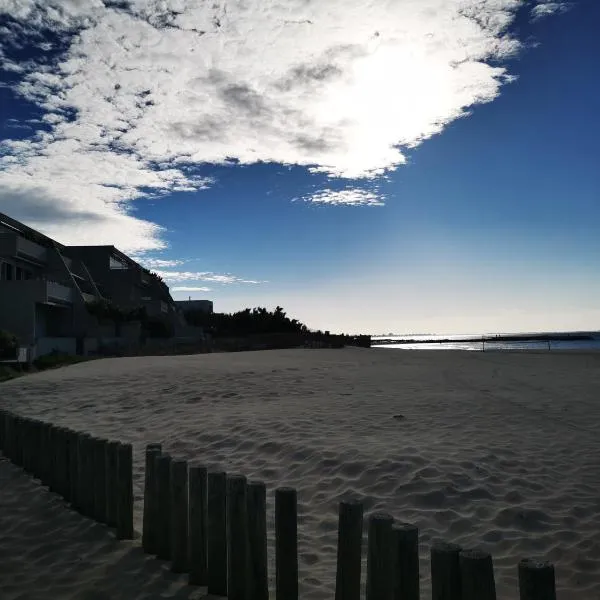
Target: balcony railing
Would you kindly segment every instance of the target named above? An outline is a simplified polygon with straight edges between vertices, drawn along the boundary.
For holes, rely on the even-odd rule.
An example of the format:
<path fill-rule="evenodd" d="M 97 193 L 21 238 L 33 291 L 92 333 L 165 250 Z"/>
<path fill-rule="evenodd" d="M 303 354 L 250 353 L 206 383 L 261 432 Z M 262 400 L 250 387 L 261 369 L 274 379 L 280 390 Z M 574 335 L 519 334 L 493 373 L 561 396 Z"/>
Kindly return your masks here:
<path fill-rule="evenodd" d="M 25 303 L 30 302 L 46 303 L 50 302 L 62 304 L 72 304 L 74 296 L 74 292 L 73 288 L 51 281 L 40 279 L 31 279 L 29 280 L 4 280 L 0 281 L 0 299 L 4 296 L 8 297 L 9 293 L 14 298 Z"/>
<path fill-rule="evenodd" d="M 35 261 L 44 264 L 47 260 L 47 248 L 36 243 L 19 236 L 17 233 L 3 232 L 0 235 L 0 255 L 15 257 L 19 257 Z"/>
<path fill-rule="evenodd" d="M 46 281 L 46 294 L 49 301 L 56 300 L 61 302 L 65 302 L 72 303 L 73 299 L 73 289 L 58 283 L 49 281 Z"/>

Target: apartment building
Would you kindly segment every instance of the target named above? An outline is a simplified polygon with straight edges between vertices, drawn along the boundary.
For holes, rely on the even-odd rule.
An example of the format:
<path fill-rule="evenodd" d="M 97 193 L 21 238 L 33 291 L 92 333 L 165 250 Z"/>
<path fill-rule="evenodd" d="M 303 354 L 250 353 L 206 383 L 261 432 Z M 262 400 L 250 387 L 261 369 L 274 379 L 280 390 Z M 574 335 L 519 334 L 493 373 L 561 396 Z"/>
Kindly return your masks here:
<path fill-rule="evenodd" d="M 183 318 L 170 295 L 168 287 L 158 278 L 113 246 L 65 246 L 0 212 L 0 328 L 17 335 L 21 347 L 31 348 L 33 357 L 58 349 L 64 352 L 86 354 L 86 339 L 99 337 L 105 334 L 97 318 L 88 309 L 89 303 L 107 300 L 125 310 L 145 307 L 148 316 L 165 322 L 173 332 L 182 324 Z"/>

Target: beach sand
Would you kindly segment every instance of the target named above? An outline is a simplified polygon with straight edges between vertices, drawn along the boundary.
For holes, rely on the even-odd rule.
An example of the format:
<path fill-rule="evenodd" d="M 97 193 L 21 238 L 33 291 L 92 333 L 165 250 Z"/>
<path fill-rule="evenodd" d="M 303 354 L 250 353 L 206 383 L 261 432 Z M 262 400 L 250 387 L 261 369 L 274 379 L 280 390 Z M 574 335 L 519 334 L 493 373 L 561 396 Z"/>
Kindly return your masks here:
<path fill-rule="evenodd" d="M 375 511 L 388 511 L 395 519 L 416 524 L 420 530 L 422 591 L 427 598 L 429 587 L 428 551 L 432 541 L 440 539 L 487 550 L 493 555 L 499 599 L 517 598 L 517 562 L 527 556 L 555 562 L 559 597 L 571 600 L 600 599 L 600 354 L 459 352 L 347 349 L 339 350 L 292 350 L 99 360 L 24 377 L 0 385 L 0 407 L 134 445 L 135 528 L 141 531 L 144 446 L 159 441 L 170 454 L 267 483 L 270 536 L 270 579 L 274 579 L 273 538 L 273 496 L 275 487 L 286 485 L 298 489 L 300 594 L 303 599 L 318 600 L 334 597 L 338 501 L 356 496 L 364 502 L 366 516 Z M 117 543 L 108 531 L 67 510 L 59 500 L 4 461 L 0 465 L 0 559 L 2 600 L 46 598 L 196 598 L 199 593 L 129 543 Z M 118 591 L 118 581 L 129 587 L 130 594 Z"/>

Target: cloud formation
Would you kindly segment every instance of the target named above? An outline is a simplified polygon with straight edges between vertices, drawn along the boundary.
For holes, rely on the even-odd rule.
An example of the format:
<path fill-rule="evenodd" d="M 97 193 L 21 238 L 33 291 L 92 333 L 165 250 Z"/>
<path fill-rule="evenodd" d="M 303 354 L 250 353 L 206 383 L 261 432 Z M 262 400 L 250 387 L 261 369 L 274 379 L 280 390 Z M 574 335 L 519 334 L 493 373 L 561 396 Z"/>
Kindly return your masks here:
<path fill-rule="evenodd" d="M 571 4 L 566 2 L 557 2 L 550 0 L 537 0 L 538 3 L 531 8 L 531 14 L 534 21 L 554 14 L 567 12 L 571 8 Z"/>
<path fill-rule="evenodd" d="M 318 192 L 301 198 L 304 201 L 321 204 L 356 206 L 384 206 L 383 197 L 375 191 L 366 190 L 362 189 L 354 188 L 351 189 L 339 190 L 325 189 Z"/>
<path fill-rule="evenodd" d="M 195 174 L 193 166 L 206 164 L 271 162 L 303 166 L 314 172 L 351 179 L 372 179 L 405 163 L 405 152 L 432 136 L 477 104 L 493 100 L 509 77 L 501 62 L 518 52 L 520 44 L 506 31 L 522 2 L 518 0 L 371 0 L 332 0 L 325 2 L 286 0 L 232 2 L 185 0 L 0 0 L 0 56 L 15 94 L 35 104 L 43 112 L 34 135 L 0 142 L 0 203 L 11 214 L 68 243 L 113 243 L 127 251 L 150 251 L 164 247 L 162 228 L 136 217 L 131 203 L 139 198 L 205 188 L 213 182 Z M 313 201 L 340 204 L 371 204 L 368 192 L 332 193 L 327 189 Z M 40 50 L 23 60 L 23 46 Z M 534 11 L 552 11 L 553 3 L 542 3 Z"/>
<path fill-rule="evenodd" d="M 220 274 L 209 272 L 172 271 L 158 270 L 154 271 L 166 282 L 170 282 L 201 281 L 223 284 L 232 284 L 236 283 L 251 284 L 255 284 L 266 283 L 262 281 L 246 279 L 230 274 Z"/>
<path fill-rule="evenodd" d="M 213 289 L 208 287 L 186 286 L 176 286 L 171 288 L 171 292 L 209 292 Z"/>

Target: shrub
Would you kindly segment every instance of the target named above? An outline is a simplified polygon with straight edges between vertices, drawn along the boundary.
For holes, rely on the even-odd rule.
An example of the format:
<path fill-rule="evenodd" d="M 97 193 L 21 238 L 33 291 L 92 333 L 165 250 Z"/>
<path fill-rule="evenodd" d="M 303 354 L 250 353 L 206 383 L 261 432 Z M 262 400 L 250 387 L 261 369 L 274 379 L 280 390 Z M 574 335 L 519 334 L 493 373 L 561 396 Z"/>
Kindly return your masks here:
<path fill-rule="evenodd" d="M 8 332 L 0 330 L 0 360 L 4 359 L 9 360 L 16 359 L 18 350 L 18 341 L 16 337 Z"/>

